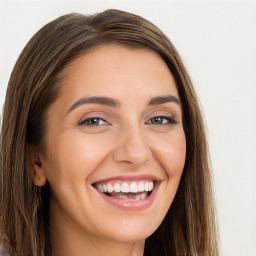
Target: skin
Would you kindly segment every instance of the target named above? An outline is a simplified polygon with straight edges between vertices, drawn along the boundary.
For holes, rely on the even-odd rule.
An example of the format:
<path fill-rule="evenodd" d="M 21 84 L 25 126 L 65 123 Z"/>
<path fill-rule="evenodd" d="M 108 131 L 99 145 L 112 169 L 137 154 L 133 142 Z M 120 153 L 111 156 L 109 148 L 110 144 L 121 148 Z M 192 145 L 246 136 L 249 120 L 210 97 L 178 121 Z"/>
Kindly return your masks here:
<path fill-rule="evenodd" d="M 167 66 L 158 54 L 148 49 L 137 49 L 114 45 L 108 45 L 99 47 L 85 54 L 71 63 L 65 71 L 65 78 L 62 83 L 58 98 L 49 108 L 47 115 L 47 129 L 44 139 L 44 149 L 38 147 L 33 153 L 35 173 L 34 182 L 37 186 L 43 186 L 47 180 L 50 185 L 51 194 L 50 203 L 50 225 L 53 247 L 53 255 L 72 255 L 76 256 L 85 255 L 124 255 L 143 256 L 144 240 L 156 230 L 164 218 L 172 202 L 178 187 L 185 161 L 186 149 L 185 135 L 182 124 L 182 113 L 181 104 L 172 101 L 153 105 L 147 105 L 153 97 L 169 95 L 179 98 L 174 79 Z M 115 206 L 107 202 L 100 196 L 98 191 L 92 186 L 95 182 L 115 176 L 136 176 L 138 175 L 154 175 L 159 181 L 159 188 L 153 203 L 145 209 L 137 211 L 128 211 Z M 120 106 L 116 107 L 93 103 L 82 104 L 70 110 L 71 106 L 80 99 L 88 96 L 101 96 L 114 98 L 119 101 Z M 78 123 L 93 117 L 99 117 L 105 120 L 98 119 L 97 125 L 81 124 Z M 163 116 L 157 124 L 151 120 L 158 116 Z M 169 122 L 165 116 L 175 119 L 175 124 Z"/>

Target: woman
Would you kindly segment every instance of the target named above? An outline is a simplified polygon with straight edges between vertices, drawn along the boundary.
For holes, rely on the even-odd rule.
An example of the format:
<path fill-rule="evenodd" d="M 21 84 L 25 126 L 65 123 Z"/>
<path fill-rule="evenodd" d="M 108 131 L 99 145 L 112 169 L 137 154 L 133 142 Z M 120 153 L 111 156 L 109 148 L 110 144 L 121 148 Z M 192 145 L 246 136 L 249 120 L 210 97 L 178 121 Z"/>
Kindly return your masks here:
<path fill-rule="evenodd" d="M 175 48 L 164 34 L 150 22 L 136 15 L 116 10 L 108 10 L 92 16 L 73 14 L 62 16 L 43 27 L 28 43 L 18 59 L 11 76 L 6 95 L 1 134 L 1 242 L 11 255 L 194 255 L 218 255 L 216 223 L 207 145 L 203 121 L 197 99 L 189 77 Z"/>

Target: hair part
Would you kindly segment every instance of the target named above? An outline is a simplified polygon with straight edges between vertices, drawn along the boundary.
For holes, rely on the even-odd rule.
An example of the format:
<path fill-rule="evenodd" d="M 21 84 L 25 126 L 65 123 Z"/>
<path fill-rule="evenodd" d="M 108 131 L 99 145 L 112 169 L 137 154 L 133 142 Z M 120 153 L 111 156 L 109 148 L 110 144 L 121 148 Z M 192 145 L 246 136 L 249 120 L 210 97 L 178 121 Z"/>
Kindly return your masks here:
<path fill-rule="evenodd" d="M 108 10 L 98 14 L 86 16 L 74 13 L 62 16 L 46 25 L 35 34 L 25 47 L 15 65 L 9 82 L 4 106 L 2 127 L 0 141 L 1 200 L 0 205 L 0 240 L 12 255 L 17 255 L 21 256 L 34 255 L 42 256 L 51 254 L 51 246 L 48 222 L 49 192 L 48 184 L 41 188 L 35 186 L 30 178 L 33 171 L 29 157 L 31 145 L 43 145 L 43 140 L 47 125 L 46 112 L 50 105 L 56 100 L 62 81 L 65 77 L 65 69 L 72 61 L 98 46 L 109 44 L 118 44 L 130 47 L 148 48 L 158 53 L 167 64 L 175 80 L 183 108 L 183 125 L 186 137 L 187 152 L 185 165 L 177 193 L 171 206 L 165 218 L 160 226 L 146 241 L 145 251 L 144 255 L 166 255 L 219 256 L 218 240 L 215 208 L 212 187 L 212 176 L 209 163 L 208 150 L 204 124 L 198 100 L 189 76 L 176 49 L 169 40 L 156 26 L 139 16 L 118 10 Z"/>

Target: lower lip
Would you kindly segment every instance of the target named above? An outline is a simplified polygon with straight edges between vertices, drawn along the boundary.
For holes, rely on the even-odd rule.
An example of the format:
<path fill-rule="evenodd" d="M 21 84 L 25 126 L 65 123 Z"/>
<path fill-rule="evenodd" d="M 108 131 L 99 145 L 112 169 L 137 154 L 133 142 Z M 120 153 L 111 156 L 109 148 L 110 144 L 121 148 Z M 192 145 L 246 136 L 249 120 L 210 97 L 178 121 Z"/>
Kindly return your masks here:
<path fill-rule="evenodd" d="M 124 200 L 113 197 L 108 196 L 101 192 L 97 190 L 96 190 L 103 199 L 109 203 L 124 210 L 133 211 L 140 211 L 148 208 L 152 205 L 155 200 L 159 185 L 158 181 L 154 186 L 154 188 L 150 195 L 146 198 L 141 200 L 132 201 Z"/>

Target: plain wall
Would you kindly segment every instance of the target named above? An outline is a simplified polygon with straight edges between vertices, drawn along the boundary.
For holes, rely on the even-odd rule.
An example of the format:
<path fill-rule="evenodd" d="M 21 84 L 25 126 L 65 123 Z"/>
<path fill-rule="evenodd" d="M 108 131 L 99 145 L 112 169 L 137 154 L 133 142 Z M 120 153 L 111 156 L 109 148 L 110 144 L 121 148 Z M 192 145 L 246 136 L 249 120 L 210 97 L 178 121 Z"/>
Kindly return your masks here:
<path fill-rule="evenodd" d="M 120 9 L 141 15 L 159 26 L 169 37 L 179 51 L 190 74 L 201 101 L 207 123 L 210 151 L 215 182 L 216 198 L 218 210 L 221 243 L 223 256 L 256 256 L 256 120 L 256 17 L 256 1 L 162 1 L 139 0 L 65 1 L 58 0 L 46 1 L 39 0 L 31 1 L 0 1 L 0 106 L 2 110 L 8 80 L 13 67 L 19 54 L 27 42 L 36 31 L 48 22 L 63 14 L 74 12 L 89 14 L 111 8 Z"/>

